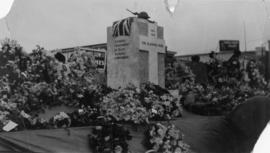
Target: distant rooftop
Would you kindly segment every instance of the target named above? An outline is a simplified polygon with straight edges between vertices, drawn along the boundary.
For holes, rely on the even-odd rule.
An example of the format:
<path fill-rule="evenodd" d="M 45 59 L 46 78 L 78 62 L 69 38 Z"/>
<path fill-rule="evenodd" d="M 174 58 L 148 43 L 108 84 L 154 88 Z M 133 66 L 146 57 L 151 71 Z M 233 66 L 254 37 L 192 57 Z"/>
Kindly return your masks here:
<path fill-rule="evenodd" d="M 211 52 L 207 53 L 202 53 L 194 54 L 180 55 L 176 55 L 176 57 L 188 57 L 196 55 L 201 56 L 208 56 Z M 213 52 L 218 54 L 220 55 L 221 54 L 231 54 L 234 52 L 232 51 L 223 51 L 221 52 Z M 251 53 L 251 54 L 255 52 L 255 50 L 251 50 L 249 51 L 241 51 L 241 53 L 245 53 L 246 54 Z"/>

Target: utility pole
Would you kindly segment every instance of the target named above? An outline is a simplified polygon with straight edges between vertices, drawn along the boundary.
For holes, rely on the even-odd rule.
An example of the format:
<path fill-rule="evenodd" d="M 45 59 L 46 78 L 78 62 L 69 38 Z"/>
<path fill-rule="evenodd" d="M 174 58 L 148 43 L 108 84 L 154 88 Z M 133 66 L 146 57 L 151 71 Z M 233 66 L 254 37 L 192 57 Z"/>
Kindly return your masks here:
<path fill-rule="evenodd" d="M 266 72 L 267 76 L 266 74 L 266 78 L 267 82 L 270 78 L 270 40 L 268 40 L 268 53 L 265 55 L 267 55 L 266 60 L 267 61 Z"/>
<path fill-rule="evenodd" d="M 243 28 L 244 32 L 243 30 L 244 34 L 244 41 L 245 47 L 244 51 L 246 54 L 247 50 L 247 46 L 246 35 L 246 24 L 244 19 L 243 24 Z M 242 65 L 245 70 L 246 64 L 245 66 L 246 59 L 246 55 L 243 55 L 242 59 L 243 57 Z"/>
<path fill-rule="evenodd" d="M 8 23 L 7 17 L 4 17 L 4 21 L 6 25 L 6 26 L 9 36 L 10 40 L 12 37 L 12 36 L 9 24 Z"/>
<path fill-rule="evenodd" d="M 244 35 L 245 49 L 245 53 L 247 51 L 247 47 L 246 36 L 246 24 L 244 20 L 243 24 L 244 28 Z"/>

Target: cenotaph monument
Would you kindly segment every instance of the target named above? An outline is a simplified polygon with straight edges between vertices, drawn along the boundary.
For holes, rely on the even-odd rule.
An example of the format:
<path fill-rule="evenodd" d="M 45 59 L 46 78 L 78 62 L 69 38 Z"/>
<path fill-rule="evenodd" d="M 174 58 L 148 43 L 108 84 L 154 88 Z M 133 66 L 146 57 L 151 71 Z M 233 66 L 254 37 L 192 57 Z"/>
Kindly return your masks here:
<path fill-rule="evenodd" d="M 124 87 L 130 83 L 138 87 L 142 84 L 140 83 L 149 82 L 165 87 L 165 48 L 164 33 L 164 29 L 155 22 L 142 18 L 134 17 L 130 17 L 114 22 L 112 26 L 107 28 L 107 85 L 114 88 Z"/>

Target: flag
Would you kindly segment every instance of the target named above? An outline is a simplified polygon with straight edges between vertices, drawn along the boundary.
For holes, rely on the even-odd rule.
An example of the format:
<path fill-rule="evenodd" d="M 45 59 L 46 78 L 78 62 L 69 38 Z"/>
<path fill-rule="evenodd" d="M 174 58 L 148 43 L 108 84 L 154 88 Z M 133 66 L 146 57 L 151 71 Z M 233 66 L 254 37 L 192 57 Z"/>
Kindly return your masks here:
<path fill-rule="evenodd" d="M 114 22 L 112 27 L 113 31 L 113 37 L 124 36 L 129 36 L 131 32 L 131 27 L 133 20 L 133 18 L 131 17 L 129 18 L 128 18 L 118 21 Z"/>

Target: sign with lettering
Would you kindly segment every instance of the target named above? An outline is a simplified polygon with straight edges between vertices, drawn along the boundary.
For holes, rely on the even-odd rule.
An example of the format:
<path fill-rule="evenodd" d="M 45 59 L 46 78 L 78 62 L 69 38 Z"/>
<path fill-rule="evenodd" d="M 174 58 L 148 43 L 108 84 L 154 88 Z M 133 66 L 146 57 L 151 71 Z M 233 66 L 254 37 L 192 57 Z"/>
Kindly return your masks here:
<path fill-rule="evenodd" d="M 161 53 L 165 53 L 165 42 L 162 36 L 160 36 L 161 34 L 160 32 L 162 27 L 160 27 L 155 24 L 147 24 L 148 31 L 148 35 L 140 35 L 139 49 L 141 50 L 145 50 L 149 51 L 154 50 L 157 52 Z M 163 33 L 162 34 L 163 36 Z"/>
<path fill-rule="evenodd" d="M 140 45 L 140 49 L 143 50 L 151 50 L 148 48 L 156 48 L 156 51 L 160 52 L 165 53 L 165 49 L 164 51 L 165 48 L 164 41 L 160 40 L 162 41 L 153 41 L 146 39 L 141 39 Z"/>
<path fill-rule="evenodd" d="M 130 57 L 128 56 L 127 52 L 130 42 L 129 44 L 129 40 L 128 37 L 117 37 L 119 38 L 115 38 L 114 41 L 114 46 L 113 50 L 114 54 L 115 57 L 113 58 L 118 59 L 126 59 Z"/>
<path fill-rule="evenodd" d="M 96 64 L 97 68 L 103 70 L 101 69 L 105 69 L 106 61 L 105 63 L 106 59 L 106 53 L 104 52 L 107 52 L 103 49 L 101 50 L 89 48 L 80 48 L 80 50 L 84 50 L 84 52 L 88 53 L 90 57 L 91 55 L 93 59 L 95 64 Z"/>
<path fill-rule="evenodd" d="M 220 40 L 219 43 L 220 47 L 220 51 L 239 51 L 239 42 L 240 44 L 239 40 Z"/>
<path fill-rule="evenodd" d="M 59 50 L 54 50 L 49 53 L 53 56 L 58 52 L 62 53 L 66 58 L 67 65 L 69 62 L 73 61 L 73 58 L 77 57 L 77 59 L 77 60 L 82 58 L 78 58 L 79 57 L 86 53 L 87 54 L 89 58 L 93 59 L 95 64 L 96 64 L 98 69 L 103 70 L 105 69 L 106 54 L 106 50 L 102 49 L 97 49 L 81 47 L 76 47 L 78 48 L 71 48 Z M 82 62 L 84 62 L 83 60 Z"/>
<path fill-rule="evenodd" d="M 104 69 L 105 67 L 105 53 L 95 53 L 94 58 L 95 64 L 96 64 L 98 69 Z"/>

